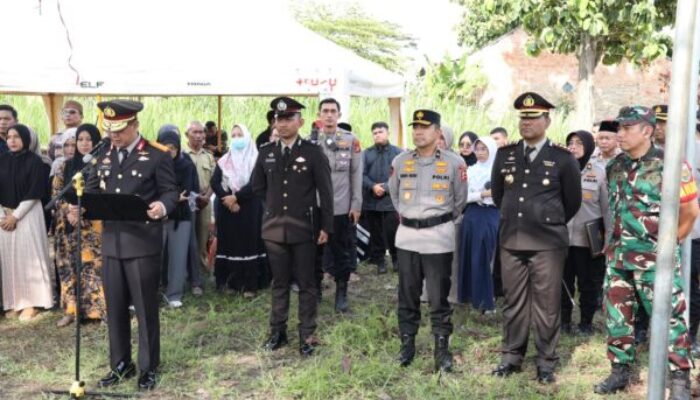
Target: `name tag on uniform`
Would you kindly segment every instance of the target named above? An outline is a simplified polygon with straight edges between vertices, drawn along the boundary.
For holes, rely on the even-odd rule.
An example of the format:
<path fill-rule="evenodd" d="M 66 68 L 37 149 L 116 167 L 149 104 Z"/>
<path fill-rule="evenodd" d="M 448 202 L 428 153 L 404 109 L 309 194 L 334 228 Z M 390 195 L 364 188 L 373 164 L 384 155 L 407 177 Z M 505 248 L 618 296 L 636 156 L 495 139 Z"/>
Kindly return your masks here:
<path fill-rule="evenodd" d="M 301 157 L 298 157 L 295 161 L 299 163 L 302 163 L 306 161 L 305 158 L 304 158 L 300 156 Z"/>
<path fill-rule="evenodd" d="M 544 160 L 543 163 L 546 167 L 553 167 L 555 164 L 555 162 L 553 161 Z"/>

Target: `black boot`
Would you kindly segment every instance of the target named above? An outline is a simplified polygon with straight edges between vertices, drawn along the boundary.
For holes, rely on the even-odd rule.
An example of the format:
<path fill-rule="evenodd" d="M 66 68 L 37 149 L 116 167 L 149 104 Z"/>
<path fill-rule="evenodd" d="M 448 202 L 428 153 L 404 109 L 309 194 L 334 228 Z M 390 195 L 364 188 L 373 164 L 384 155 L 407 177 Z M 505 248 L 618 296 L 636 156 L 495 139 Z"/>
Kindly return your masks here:
<path fill-rule="evenodd" d="M 452 355 L 448 349 L 449 341 L 449 336 L 445 335 L 435 335 L 434 362 L 435 360 L 435 371 L 450 372 L 452 371 L 453 362 Z"/>
<path fill-rule="evenodd" d="M 598 394 L 611 394 L 624 389 L 629 385 L 631 372 L 629 366 L 625 364 L 613 364 L 611 373 L 605 380 L 594 387 L 594 392 Z"/>
<path fill-rule="evenodd" d="M 560 328 L 561 333 L 564 334 L 569 335 L 573 334 L 573 330 L 572 326 L 570 322 L 562 322 Z"/>
<path fill-rule="evenodd" d="M 691 400 L 690 385 L 689 370 L 680 370 L 678 371 L 671 372 L 670 391 L 669 400 Z"/>
<path fill-rule="evenodd" d="M 398 360 L 401 366 L 407 366 L 411 364 L 414 358 L 415 354 L 415 336 L 406 334 L 402 334 L 401 337 L 401 345 Z"/>
<path fill-rule="evenodd" d="M 394 272 L 398 272 L 398 261 L 397 257 L 392 257 L 392 271 Z"/>
<path fill-rule="evenodd" d="M 347 297 L 348 281 L 336 281 L 335 309 L 336 312 L 344 313 L 349 311 L 348 300 L 347 302 Z"/>
<path fill-rule="evenodd" d="M 379 275 L 384 274 L 385 274 L 388 272 L 385 261 L 383 260 L 377 263 L 377 272 Z"/>

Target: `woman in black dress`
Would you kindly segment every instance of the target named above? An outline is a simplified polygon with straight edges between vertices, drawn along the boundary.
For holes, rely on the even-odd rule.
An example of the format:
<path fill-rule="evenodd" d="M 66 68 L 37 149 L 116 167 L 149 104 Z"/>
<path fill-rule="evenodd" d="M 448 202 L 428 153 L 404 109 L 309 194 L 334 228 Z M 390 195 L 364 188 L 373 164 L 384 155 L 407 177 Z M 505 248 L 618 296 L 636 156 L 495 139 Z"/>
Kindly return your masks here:
<path fill-rule="evenodd" d="M 265 252 L 261 237 L 262 202 L 253 195 L 250 179 L 258 154 L 257 149 L 247 128 L 240 123 L 232 127 L 230 149 L 218 162 L 211 180 L 211 187 L 216 195 L 215 210 L 217 233 L 217 251 L 214 271 L 217 288 L 224 290 L 242 291 L 245 298 L 253 298 L 260 287 L 260 278 L 264 268 Z"/>

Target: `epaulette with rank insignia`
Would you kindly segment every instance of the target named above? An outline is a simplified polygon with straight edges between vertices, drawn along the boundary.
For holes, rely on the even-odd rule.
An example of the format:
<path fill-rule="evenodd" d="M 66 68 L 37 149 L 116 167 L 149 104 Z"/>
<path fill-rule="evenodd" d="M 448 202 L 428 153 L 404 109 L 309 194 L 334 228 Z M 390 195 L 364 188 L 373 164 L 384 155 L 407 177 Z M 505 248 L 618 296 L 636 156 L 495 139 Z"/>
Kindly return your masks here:
<path fill-rule="evenodd" d="M 157 149 L 164 152 L 169 152 L 169 148 L 155 141 L 148 141 L 148 144 Z"/>
<path fill-rule="evenodd" d="M 509 143 L 499 148 L 497 151 L 502 151 L 509 150 L 516 147 L 521 142 L 516 142 L 512 143 Z"/>
<path fill-rule="evenodd" d="M 567 153 L 571 154 L 571 151 L 566 147 L 560 144 L 556 143 L 550 141 L 550 147 L 561 150 Z"/>

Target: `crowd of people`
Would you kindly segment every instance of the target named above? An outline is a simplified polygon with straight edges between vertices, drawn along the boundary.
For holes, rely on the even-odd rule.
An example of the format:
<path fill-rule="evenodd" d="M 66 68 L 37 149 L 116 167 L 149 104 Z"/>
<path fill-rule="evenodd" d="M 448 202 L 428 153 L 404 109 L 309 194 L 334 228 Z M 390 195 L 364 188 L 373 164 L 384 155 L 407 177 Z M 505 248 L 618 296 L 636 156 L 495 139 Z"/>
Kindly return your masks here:
<path fill-rule="evenodd" d="M 559 334 L 593 335 L 593 314 L 602 309 L 605 316 L 612 373 L 594 389 L 604 395 L 628 386 L 637 343 L 645 340 L 653 293 L 667 106 L 624 107 L 617 117 L 598 122 L 594 133 L 587 129 L 572 131 L 561 145 L 546 139 L 553 105 L 537 93 L 527 92 L 515 99 L 521 140 L 516 141 L 500 126 L 483 135 L 465 130 L 453 146 L 454 132 L 434 110 L 415 110 L 411 121 L 414 149 L 403 150 L 389 142 L 389 124 L 377 120 L 370 128 L 374 144 L 363 150 L 350 125 L 341 122 L 341 103 L 331 98 L 320 101 L 315 121 L 305 128 L 301 103 L 289 97 L 275 98 L 265 116 L 269 126 L 255 138 L 244 124 L 236 122 L 226 134 L 213 123 L 194 120 L 183 129 L 164 123 L 153 142 L 140 134 L 138 116 L 144 105 L 126 99 L 98 103 L 104 119 L 102 127 L 84 122 L 82 104 L 67 100 L 61 113 L 65 129 L 51 137 L 46 153 L 41 152 L 36 132 L 22 123 L 12 105 L 0 105 L 0 274 L 4 317 L 30 321 L 43 310 L 61 309 L 60 327 L 91 320 L 108 322 L 111 370 L 99 383 L 105 388 L 136 374 L 131 352 L 129 307 L 135 312 L 139 329 L 139 388 L 150 389 L 156 385 L 159 362 L 159 305 L 180 309 L 189 296 L 202 296 L 208 278 L 222 294 L 239 294 L 248 300 L 271 287 L 270 334 L 263 347 L 271 352 L 286 345 L 290 291 L 299 292 L 299 352 L 309 357 L 320 342 L 314 335 L 317 305 L 322 299 L 323 277 L 335 281 L 334 307 L 337 314 L 351 311 L 348 283 L 359 280 L 355 270 L 362 259 L 376 267 L 377 274 L 398 273 L 398 316 L 401 347 L 397 361 L 408 367 L 416 355 L 415 337 L 420 323 L 421 301 L 428 303 L 435 342 L 435 370 L 451 371 L 452 306 L 463 303 L 485 314 L 495 313 L 497 296 L 504 296 L 503 358 L 492 374 L 503 378 L 521 371 L 531 324 L 536 334 L 538 382 L 554 383 Z M 700 321 L 698 263 L 692 262 L 690 322 L 683 319 L 682 278 L 676 265 L 669 340 L 672 398 L 688 398 L 691 357 L 700 354 L 695 338 Z M 80 171 L 86 176 L 88 194 L 138 195 L 147 210 L 139 221 L 82 219 L 86 210 L 76 207 L 73 177 Z M 678 234 L 679 242 L 691 234 L 694 262 L 700 246 L 696 173 L 683 163 Z M 358 225 L 370 233 L 365 248 L 357 240 Z M 573 324 L 576 292 L 581 320 Z M 80 280 L 76 275 L 76 263 L 83 262 Z M 44 210 L 52 197 L 58 199 L 53 207 Z"/>

